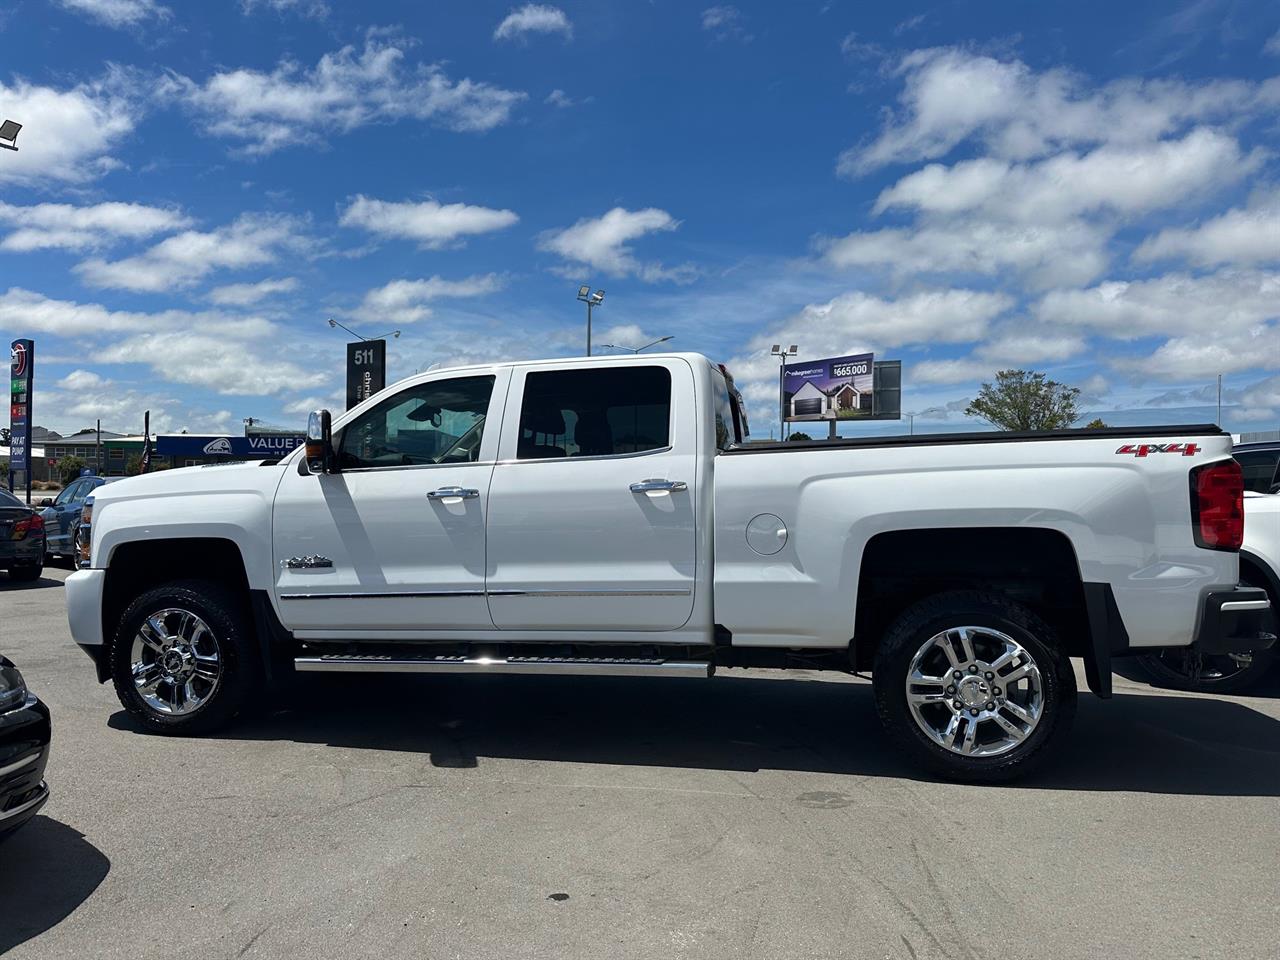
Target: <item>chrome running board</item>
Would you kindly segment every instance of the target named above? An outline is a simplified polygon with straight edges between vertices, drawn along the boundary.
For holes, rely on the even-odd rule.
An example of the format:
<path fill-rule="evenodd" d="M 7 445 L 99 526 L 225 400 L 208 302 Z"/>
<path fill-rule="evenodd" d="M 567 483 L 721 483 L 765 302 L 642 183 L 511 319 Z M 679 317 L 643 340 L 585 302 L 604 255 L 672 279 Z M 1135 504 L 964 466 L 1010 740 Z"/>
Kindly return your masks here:
<path fill-rule="evenodd" d="M 300 672 L 423 673 L 485 673 L 500 674 L 680 677 L 710 677 L 714 671 L 710 662 L 618 658 L 488 657 L 407 657 L 347 655 L 324 655 L 294 658 L 295 669 Z"/>

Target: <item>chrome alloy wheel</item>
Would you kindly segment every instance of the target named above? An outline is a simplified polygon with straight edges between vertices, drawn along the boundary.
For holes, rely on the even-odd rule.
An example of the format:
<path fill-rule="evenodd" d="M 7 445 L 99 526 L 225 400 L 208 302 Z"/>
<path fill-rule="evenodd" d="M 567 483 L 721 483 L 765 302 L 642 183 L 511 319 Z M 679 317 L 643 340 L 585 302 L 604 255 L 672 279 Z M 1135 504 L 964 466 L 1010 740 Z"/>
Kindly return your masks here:
<path fill-rule="evenodd" d="M 136 690 L 147 705 L 158 713 L 176 716 L 190 714 L 208 701 L 218 687 L 222 672 L 222 663 L 218 643 L 208 624 L 195 613 L 177 608 L 165 608 L 147 616 L 134 638 L 131 655 L 131 671 Z"/>
<path fill-rule="evenodd" d="M 920 647 L 911 662 L 905 686 L 906 698 L 914 722 L 930 739 L 950 752 L 964 756 L 997 756 L 1018 747 L 1034 731 L 1040 720 L 1044 705 L 1043 682 L 1039 668 L 1026 649 L 1008 635 L 992 628 L 979 626 L 957 626 L 935 634 Z"/>

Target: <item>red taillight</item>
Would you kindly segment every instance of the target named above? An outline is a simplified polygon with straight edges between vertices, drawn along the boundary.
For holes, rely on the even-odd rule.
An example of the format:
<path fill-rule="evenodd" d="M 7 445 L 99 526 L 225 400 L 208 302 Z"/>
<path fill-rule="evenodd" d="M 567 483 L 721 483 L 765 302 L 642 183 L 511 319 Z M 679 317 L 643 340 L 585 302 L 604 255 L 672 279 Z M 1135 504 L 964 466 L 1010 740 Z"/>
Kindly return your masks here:
<path fill-rule="evenodd" d="M 1243 498 L 1243 476 L 1240 464 L 1233 459 L 1213 463 L 1193 469 L 1190 474 L 1191 506 L 1194 539 L 1197 546 L 1211 549 L 1235 551 L 1240 549 L 1243 541 L 1244 523 Z"/>
<path fill-rule="evenodd" d="M 13 525 L 11 533 L 11 539 L 16 540 L 22 540 L 30 533 L 37 533 L 43 531 L 44 525 L 43 519 L 40 515 L 36 514 L 17 521 Z"/>

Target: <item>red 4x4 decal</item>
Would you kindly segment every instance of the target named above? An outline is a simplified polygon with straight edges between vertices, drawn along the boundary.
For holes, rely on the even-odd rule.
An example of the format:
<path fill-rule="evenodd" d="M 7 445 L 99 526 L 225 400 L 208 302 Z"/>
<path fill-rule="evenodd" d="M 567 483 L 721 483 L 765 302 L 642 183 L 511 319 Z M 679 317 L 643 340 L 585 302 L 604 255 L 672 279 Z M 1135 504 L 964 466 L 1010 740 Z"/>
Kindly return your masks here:
<path fill-rule="evenodd" d="M 1165 443 L 1163 444 L 1125 444 L 1116 450 L 1116 455 L 1130 455 L 1140 458 L 1146 457 L 1150 454 L 1157 453 L 1169 453 L 1180 454 L 1184 456 L 1193 456 L 1202 449 L 1195 443 Z"/>

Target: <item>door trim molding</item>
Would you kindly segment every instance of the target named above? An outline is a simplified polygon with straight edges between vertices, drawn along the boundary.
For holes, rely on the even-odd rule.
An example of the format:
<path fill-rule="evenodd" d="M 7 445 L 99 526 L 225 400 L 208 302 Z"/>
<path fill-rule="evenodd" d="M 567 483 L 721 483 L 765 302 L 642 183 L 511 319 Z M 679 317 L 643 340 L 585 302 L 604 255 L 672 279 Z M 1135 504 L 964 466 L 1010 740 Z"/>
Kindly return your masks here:
<path fill-rule="evenodd" d="M 280 600 L 318 599 L 335 600 L 404 598 L 503 597 L 568 598 L 627 597 L 667 597 L 690 596 L 693 592 L 690 588 L 677 589 L 631 590 L 597 589 L 565 590 L 552 589 L 538 590 L 454 590 L 395 592 L 339 593 L 279 593 Z"/>

